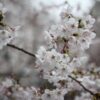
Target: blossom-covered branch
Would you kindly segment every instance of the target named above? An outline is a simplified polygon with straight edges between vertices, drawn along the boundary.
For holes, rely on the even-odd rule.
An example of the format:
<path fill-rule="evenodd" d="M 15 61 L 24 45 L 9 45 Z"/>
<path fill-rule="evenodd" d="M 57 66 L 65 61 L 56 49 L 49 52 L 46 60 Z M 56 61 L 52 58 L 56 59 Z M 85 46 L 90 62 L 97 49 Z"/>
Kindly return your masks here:
<path fill-rule="evenodd" d="M 36 54 L 31 53 L 27 51 L 28 50 L 15 46 L 17 45 L 10 44 L 10 41 L 14 39 L 15 39 L 16 42 L 16 36 L 15 32 L 18 32 L 13 28 L 9 27 L 9 25 L 5 24 L 4 19 L 4 15 L 5 10 L 1 5 L 0 22 L 0 49 L 1 49 L 6 45 L 11 48 L 13 48 L 26 54 L 33 57 L 36 61 L 35 65 L 34 65 L 36 69 L 31 69 L 33 68 L 28 69 L 26 64 L 19 66 L 21 70 L 21 74 L 25 72 L 28 73 L 28 77 L 32 77 L 33 79 L 34 70 L 37 75 L 36 78 L 38 78 L 44 82 L 40 84 L 44 84 L 42 89 L 41 86 L 34 87 L 36 86 L 27 86 L 25 87 L 21 85 L 20 81 L 23 80 L 18 77 L 19 82 L 17 82 L 17 78 L 16 80 L 17 75 L 14 77 L 8 76 L 1 80 L 0 87 L 2 87 L 0 91 L 0 96 L 2 95 L 9 99 L 9 97 L 15 100 L 66 100 L 65 96 L 74 91 L 80 91 L 80 95 L 75 94 L 74 100 L 92 100 L 93 98 L 94 97 L 99 98 L 98 93 L 99 95 L 98 88 L 100 88 L 100 78 L 99 71 L 95 66 L 91 66 L 87 64 L 88 60 L 88 56 L 86 52 L 85 51 L 89 48 L 92 43 L 92 42 L 96 35 L 94 31 L 93 30 L 93 25 L 95 21 L 95 19 L 88 13 L 82 14 L 82 16 L 76 16 L 74 12 L 76 9 L 75 9 L 68 4 L 70 3 L 66 3 L 66 0 L 36 0 L 35 2 L 31 0 L 27 2 L 29 3 L 31 1 L 31 7 L 24 9 L 23 15 L 18 19 L 22 19 L 19 22 L 23 20 L 23 24 L 27 23 L 28 24 L 25 30 L 25 27 L 21 28 L 24 29 L 24 34 L 28 33 L 28 37 L 30 32 L 35 33 L 42 36 L 43 42 L 44 44 L 40 45 L 36 53 Z M 77 8 L 78 12 L 80 9 L 79 4 Z M 22 4 L 23 4 L 22 0 L 17 2 Z M 26 21 L 27 18 L 30 18 L 29 22 Z M 28 32 L 26 32 L 27 28 L 29 28 Z M 23 69 L 23 66 L 25 66 L 26 69 Z M 83 89 L 88 92 L 85 92 L 81 89 Z M 21 12 L 21 9 L 19 9 L 19 12 Z M 50 85 L 50 89 L 48 86 L 46 85 Z M 32 33 L 31 37 L 31 39 L 33 35 Z M 26 15 L 26 11 L 28 12 Z M 25 5 L 27 4 L 26 2 Z"/>

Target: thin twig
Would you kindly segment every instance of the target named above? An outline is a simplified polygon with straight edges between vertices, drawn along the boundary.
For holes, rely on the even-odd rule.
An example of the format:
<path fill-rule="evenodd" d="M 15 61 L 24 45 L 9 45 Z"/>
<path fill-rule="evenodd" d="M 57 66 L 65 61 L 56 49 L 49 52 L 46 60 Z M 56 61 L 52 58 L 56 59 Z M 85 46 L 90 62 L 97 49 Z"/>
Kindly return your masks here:
<path fill-rule="evenodd" d="M 36 59 L 36 58 L 35 54 L 33 54 L 27 51 L 22 48 L 20 48 L 12 44 L 7 44 L 7 46 L 13 48 L 22 52 L 29 55 L 30 56 L 31 56 Z"/>
<path fill-rule="evenodd" d="M 79 84 L 84 90 L 88 92 L 92 95 L 95 96 L 95 94 L 84 86 L 82 83 L 73 77 L 69 75 L 67 76 Z"/>

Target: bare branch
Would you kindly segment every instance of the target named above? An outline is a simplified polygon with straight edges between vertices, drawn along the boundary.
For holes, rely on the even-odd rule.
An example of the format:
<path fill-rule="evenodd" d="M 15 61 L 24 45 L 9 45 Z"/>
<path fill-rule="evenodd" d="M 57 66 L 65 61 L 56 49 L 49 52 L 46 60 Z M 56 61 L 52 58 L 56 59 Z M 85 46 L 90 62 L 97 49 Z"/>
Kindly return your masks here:
<path fill-rule="evenodd" d="M 79 84 L 84 90 L 88 92 L 92 95 L 95 96 L 95 94 L 84 86 L 82 83 L 70 75 L 67 76 Z"/>
<path fill-rule="evenodd" d="M 35 60 L 36 58 L 35 54 L 33 54 L 27 51 L 22 48 L 20 48 L 12 44 L 7 44 L 7 46 L 13 48 L 22 52 L 30 56 L 32 56 Z"/>

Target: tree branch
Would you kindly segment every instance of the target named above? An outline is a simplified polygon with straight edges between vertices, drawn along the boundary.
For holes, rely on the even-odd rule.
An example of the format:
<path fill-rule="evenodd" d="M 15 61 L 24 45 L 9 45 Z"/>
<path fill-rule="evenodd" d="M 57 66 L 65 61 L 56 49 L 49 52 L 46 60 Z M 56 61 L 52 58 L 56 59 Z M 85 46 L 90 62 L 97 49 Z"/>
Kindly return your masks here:
<path fill-rule="evenodd" d="M 33 54 L 27 51 L 22 48 L 20 48 L 12 44 L 7 44 L 7 46 L 13 48 L 22 52 L 28 55 L 33 57 L 35 60 L 36 58 L 35 54 Z M 98 98 L 95 93 L 94 93 L 88 89 L 79 81 L 70 75 L 67 76 L 79 84 L 82 88 L 93 96 L 97 98 Z"/>
<path fill-rule="evenodd" d="M 69 75 L 67 76 L 79 84 L 84 90 L 88 92 L 92 95 L 95 96 L 95 94 L 84 86 L 82 83 L 73 77 Z"/>
<path fill-rule="evenodd" d="M 7 44 L 7 46 L 13 48 L 22 52 L 30 56 L 31 56 L 36 59 L 36 58 L 35 54 L 33 54 L 27 51 L 22 48 L 20 48 L 12 44 Z"/>

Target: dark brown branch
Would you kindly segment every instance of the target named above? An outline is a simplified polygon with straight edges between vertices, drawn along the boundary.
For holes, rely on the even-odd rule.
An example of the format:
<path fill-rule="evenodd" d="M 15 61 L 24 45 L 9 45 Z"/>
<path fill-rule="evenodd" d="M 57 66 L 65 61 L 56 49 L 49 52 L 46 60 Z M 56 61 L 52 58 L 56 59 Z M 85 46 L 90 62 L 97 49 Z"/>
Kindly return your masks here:
<path fill-rule="evenodd" d="M 31 56 L 36 59 L 36 56 L 33 54 L 27 51 L 22 48 L 20 48 L 12 44 L 7 44 L 7 46 L 13 48 L 22 52 L 30 56 Z"/>
<path fill-rule="evenodd" d="M 88 92 L 92 95 L 95 96 L 95 94 L 84 86 L 82 83 L 73 77 L 69 75 L 67 76 L 79 84 L 84 90 Z"/>

